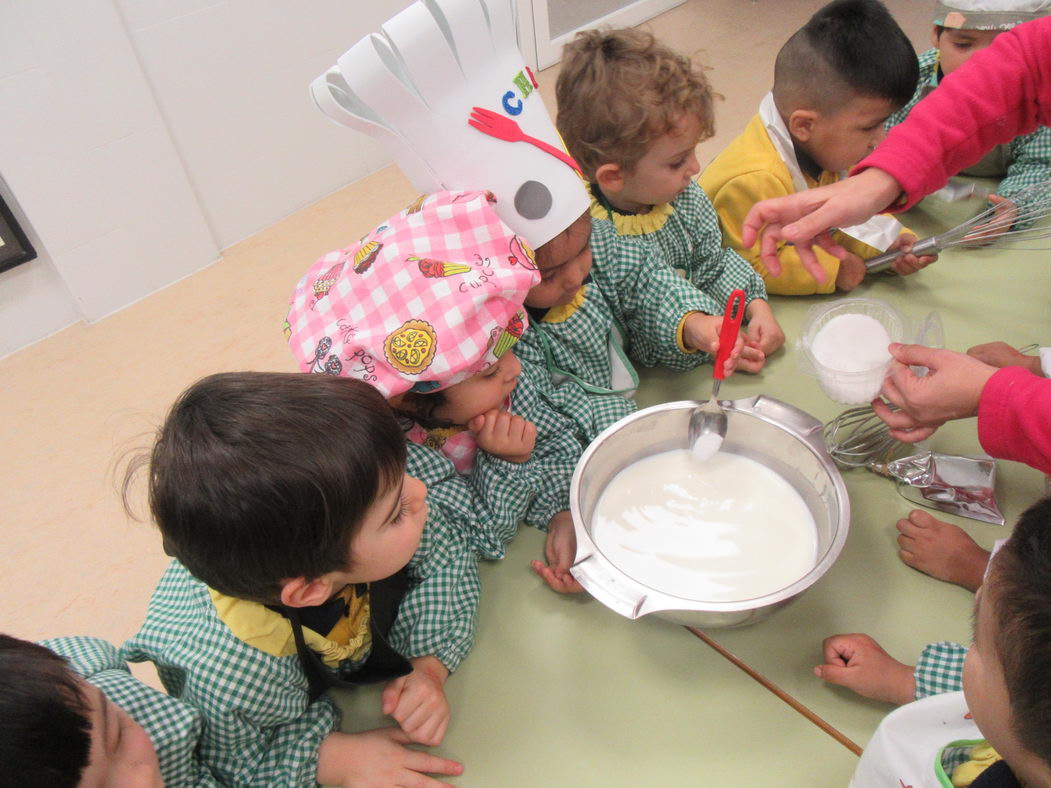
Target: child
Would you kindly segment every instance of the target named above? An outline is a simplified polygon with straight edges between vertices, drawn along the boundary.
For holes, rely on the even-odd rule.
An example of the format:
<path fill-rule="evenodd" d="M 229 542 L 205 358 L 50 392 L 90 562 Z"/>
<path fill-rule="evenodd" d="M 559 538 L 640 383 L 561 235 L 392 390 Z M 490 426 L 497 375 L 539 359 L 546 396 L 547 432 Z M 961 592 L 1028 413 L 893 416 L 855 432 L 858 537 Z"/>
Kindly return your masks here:
<path fill-rule="evenodd" d="M 520 357 L 547 368 L 556 381 L 573 380 L 589 392 L 633 394 L 639 380 L 632 361 L 648 366 L 662 365 L 686 371 L 711 360 L 718 350 L 718 336 L 725 304 L 685 282 L 643 238 L 618 235 L 610 222 L 593 220 L 586 212 L 551 242 L 537 250 L 536 261 L 543 280 L 525 299 L 533 325 L 518 345 Z M 728 374 L 735 368 L 743 349 L 743 338 L 739 336 L 725 368 Z"/>
<path fill-rule="evenodd" d="M 745 131 L 712 161 L 699 181 L 713 202 L 722 223 L 724 242 L 740 252 L 761 274 L 770 293 L 796 295 L 852 290 L 865 278 L 864 260 L 888 248 L 908 250 L 916 238 L 890 217 L 876 217 L 865 224 L 838 231 L 832 237 L 848 251 L 842 261 L 820 249 L 816 254 L 826 277 L 821 285 L 805 270 L 795 249 L 783 243 L 778 250 L 782 273 L 772 277 L 756 250 L 742 243 L 742 227 L 746 214 L 754 202 L 832 183 L 878 144 L 884 135 L 883 124 L 894 110 L 905 104 L 916 86 L 917 65 L 911 43 L 878 0 L 834 0 L 816 13 L 781 49 L 776 59 L 774 85 Z M 907 253 L 897 259 L 892 269 L 900 274 L 913 273 L 936 259 L 932 256 L 917 257 Z"/>
<path fill-rule="evenodd" d="M 36 644 L 0 634 L 0 715 L 3 732 L 0 736 L 0 761 L 4 768 L 3 784 L 23 786 L 212 786 L 219 785 L 194 751 L 202 733 L 203 719 L 199 710 L 148 686 L 132 676 L 117 649 L 105 641 L 84 637 L 57 638 Z"/>
<path fill-rule="evenodd" d="M 743 349 L 739 365 L 749 371 L 759 371 L 768 355 L 782 346 L 785 337 L 770 309 L 761 279 L 735 251 L 723 248 L 717 215 L 708 198 L 692 178 L 700 171 L 694 147 L 713 133 L 712 90 L 703 74 L 685 58 L 659 43 L 648 32 L 627 28 L 581 32 L 565 47 L 557 87 L 558 114 L 556 122 L 569 150 L 590 182 L 591 214 L 598 221 L 612 222 L 618 234 L 637 237 L 662 254 L 666 262 L 702 291 L 712 294 L 722 305 L 733 288 L 745 289 L 747 297 L 748 342 Z"/>
<path fill-rule="evenodd" d="M 176 401 L 159 433 L 149 461 L 149 505 L 173 560 L 152 598 L 143 627 L 121 650 L 128 662 L 153 661 L 169 694 L 203 713 L 205 724 L 197 752 L 223 785 L 338 785 L 404 780 L 423 770 L 457 775 L 462 767 L 444 759 L 424 759 L 404 743 L 439 744 L 450 716 L 442 684 L 471 648 L 479 590 L 476 556 L 466 535 L 467 525 L 439 506 L 428 512 L 425 486 L 405 473 L 405 442 L 392 411 L 375 389 L 359 381 L 294 373 L 223 373 L 196 382 Z M 321 694 L 328 686 L 388 681 L 382 697 L 383 710 L 402 726 L 349 735 L 337 732 L 339 713 Z"/>
<path fill-rule="evenodd" d="M 970 649 L 949 642 L 926 647 L 915 669 L 893 659 L 866 635 L 840 635 L 824 642 L 825 663 L 815 668 L 817 676 L 871 698 L 905 705 L 885 719 L 864 752 L 851 785 L 857 788 L 894 785 L 923 786 L 950 785 L 974 788 L 1026 785 L 1032 788 L 1051 787 L 1051 716 L 1047 711 L 1051 688 L 1051 501 L 1047 498 L 1023 513 L 1011 536 L 991 560 L 988 575 L 976 600 L 974 639 Z"/>
<path fill-rule="evenodd" d="M 952 73 L 975 53 L 988 47 L 999 34 L 1022 23 L 1051 13 L 1051 3 L 1046 0 L 954 0 L 943 2 L 939 0 L 934 5 L 931 39 L 933 48 L 919 55 L 919 77 L 914 95 L 906 104 L 888 118 L 887 129 L 902 122 L 914 106 L 937 87 L 942 78 Z M 1007 221 L 1017 215 L 1017 206 L 1009 199 L 1022 189 L 1048 179 L 1051 175 L 1051 130 L 1045 127 L 1016 138 L 1008 143 L 997 145 L 978 162 L 962 171 L 967 175 L 1002 178 L 995 194 L 989 196 L 990 203 L 996 207 L 996 222 Z M 1014 229 L 1023 229 L 1033 223 L 1032 219 L 1014 224 Z M 996 236 L 989 235 L 982 239 L 987 242 Z M 974 234 L 982 232 L 979 226 Z"/>
<path fill-rule="evenodd" d="M 542 370 L 519 362 L 512 349 L 527 326 L 521 303 L 541 280 L 529 247 L 501 222 L 494 209 L 495 197 L 485 192 L 439 192 L 422 198 L 366 236 L 356 246 L 326 255 L 309 270 L 294 291 L 289 316 L 290 345 L 302 368 L 360 378 L 375 386 L 404 418 L 410 442 L 409 470 L 428 484 L 432 496 L 470 511 L 478 550 L 487 558 L 500 559 L 520 520 L 548 531 L 548 551 L 557 553 L 557 573 L 567 575 L 573 556 L 553 546 L 565 544 L 573 526 L 568 515 L 569 483 L 578 458 L 597 433 L 633 410 L 633 404 L 613 395 L 589 395 L 572 382 L 556 388 Z M 467 480 L 455 478 L 433 454 L 440 451 Z"/>

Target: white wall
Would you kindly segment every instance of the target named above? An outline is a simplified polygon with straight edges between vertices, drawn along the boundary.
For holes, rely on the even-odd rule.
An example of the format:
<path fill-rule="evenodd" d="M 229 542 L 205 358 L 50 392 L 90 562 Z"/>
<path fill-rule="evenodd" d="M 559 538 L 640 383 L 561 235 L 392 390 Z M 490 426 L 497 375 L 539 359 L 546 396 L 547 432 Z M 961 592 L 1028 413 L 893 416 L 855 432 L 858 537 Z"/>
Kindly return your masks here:
<path fill-rule="evenodd" d="M 411 0 L 162 0 L 115 0 L 213 233 L 222 249 L 390 161 L 376 143 L 329 122 L 312 104 L 307 89 L 310 81 L 328 68 L 353 43 L 410 4 Z"/>
<path fill-rule="evenodd" d="M 4 0 L 0 4 L 0 172 L 0 192 L 19 213 L 41 258 L 0 275 L 0 356 L 80 319 L 96 320 L 215 261 L 222 249 L 388 162 L 376 144 L 330 123 L 311 105 L 306 86 L 348 47 L 411 2 L 405 0 Z"/>

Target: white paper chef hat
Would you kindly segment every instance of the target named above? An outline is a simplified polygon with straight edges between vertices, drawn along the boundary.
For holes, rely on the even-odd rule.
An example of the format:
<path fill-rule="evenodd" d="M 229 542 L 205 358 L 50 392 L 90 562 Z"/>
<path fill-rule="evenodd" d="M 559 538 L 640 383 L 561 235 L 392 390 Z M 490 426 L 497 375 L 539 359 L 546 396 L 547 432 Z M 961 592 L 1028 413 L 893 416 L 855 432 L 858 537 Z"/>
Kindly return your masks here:
<path fill-rule="evenodd" d="M 419 191 L 454 190 L 489 190 L 497 197 L 496 209 L 502 221 L 536 248 L 563 231 L 588 208 L 588 197 L 576 164 L 568 155 L 537 90 L 536 80 L 517 49 L 510 3 L 505 0 L 419 0 L 383 25 L 380 32 L 367 35 L 338 59 L 336 66 L 312 82 L 311 91 L 317 106 L 331 119 L 381 140 Z"/>
<path fill-rule="evenodd" d="M 1008 30 L 1022 23 L 1048 15 L 1051 11 L 1051 0 L 948 0 L 935 2 L 934 25 L 956 29 L 987 30 Z"/>

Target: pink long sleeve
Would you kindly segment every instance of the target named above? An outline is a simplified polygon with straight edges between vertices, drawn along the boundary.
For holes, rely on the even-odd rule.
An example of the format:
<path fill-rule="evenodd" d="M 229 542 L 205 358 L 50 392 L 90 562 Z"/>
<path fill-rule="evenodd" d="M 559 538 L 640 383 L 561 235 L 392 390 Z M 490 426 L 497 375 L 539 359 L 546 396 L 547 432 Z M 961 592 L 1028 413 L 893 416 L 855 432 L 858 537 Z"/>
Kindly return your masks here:
<path fill-rule="evenodd" d="M 928 194 L 943 186 L 951 176 L 978 160 L 995 145 L 1032 131 L 1039 125 L 1051 125 L 1051 17 L 1046 17 L 1019 26 L 998 36 L 990 47 L 976 54 L 961 67 L 943 79 L 937 89 L 915 107 L 904 122 L 893 128 L 878 148 L 855 167 L 852 174 L 873 166 L 891 174 L 903 188 L 907 197 L 907 204 L 894 206 L 895 211 L 906 210 Z"/>
<path fill-rule="evenodd" d="M 983 389 L 978 412 L 978 434 L 982 447 L 992 456 L 1024 463 L 1051 475 L 1051 379 L 1039 377 L 1020 367 L 1008 367 L 1000 370 L 991 377 Z"/>

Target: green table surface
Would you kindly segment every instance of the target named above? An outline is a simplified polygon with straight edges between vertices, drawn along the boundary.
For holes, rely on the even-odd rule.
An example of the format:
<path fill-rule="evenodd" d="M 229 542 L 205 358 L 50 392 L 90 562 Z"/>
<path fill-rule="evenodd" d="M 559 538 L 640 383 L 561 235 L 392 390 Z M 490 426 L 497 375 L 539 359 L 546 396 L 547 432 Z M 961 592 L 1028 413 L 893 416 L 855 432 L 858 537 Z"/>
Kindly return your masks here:
<path fill-rule="evenodd" d="M 653 618 L 630 622 L 585 596 L 560 597 L 543 586 L 529 568 L 528 561 L 543 551 L 543 534 L 523 526 L 503 562 L 482 564 L 483 591 L 475 649 L 446 684 L 453 715 L 444 743 L 432 751 L 465 763 L 465 774 L 449 781 L 463 788 L 497 787 L 558 788 L 711 785 L 804 787 L 846 785 L 858 760 L 850 751 L 678 625 Z M 379 688 L 335 693 L 344 711 L 344 730 L 360 730 L 391 723 L 379 714 Z"/>
<path fill-rule="evenodd" d="M 446 686 L 454 715 L 444 742 L 434 752 L 466 763 L 466 772 L 451 783 L 466 786 L 846 785 L 857 759 L 848 749 L 684 629 L 654 617 L 631 622 L 587 597 L 563 597 L 546 590 L 528 569 L 528 560 L 542 554 L 543 534 L 523 527 L 504 561 L 482 565 L 483 589 L 476 648 Z M 793 604 L 753 627 L 708 632 L 716 641 L 861 746 L 890 708 L 824 684 L 812 674 L 825 636 L 843 632 L 868 632 L 904 661 L 912 660 L 926 642 L 944 639 L 969 640 L 972 594 L 908 569 L 896 556 L 894 523 L 914 507 L 897 494 L 894 483 L 861 469 L 844 473 L 852 504 L 851 532 L 842 555 L 830 572 Z M 1051 276 L 1049 252 L 953 249 L 927 270 L 911 277 L 874 276 L 850 295 L 885 299 L 916 323 L 934 310 L 942 317 L 946 346 L 960 351 L 984 341 L 1001 340 L 1020 346 L 1046 339 Z M 800 372 L 795 345 L 809 307 L 840 296 L 771 298 L 789 341 L 760 375 L 734 375 L 720 393 L 726 400 L 764 394 L 790 402 L 826 422 L 846 408 L 824 397 L 815 379 Z M 710 366 L 688 373 L 644 369 L 637 399 L 640 408 L 668 400 L 709 397 Z M 1009 523 L 1043 493 L 1044 476 L 1016 463 L 999 462 L 998 500 Z M 948 205 L 928 200 L 904 219 L 921 236 L 946 229 L 981 208 L 977 202 Z M 335 693 L 345 713 L 344 730 L 361 730 L 391 723 L 379 714 L 379 688 Z M 956 453 L 980 452 L 973 419 L 944 426 L 929 442 L 933 449 Z M 1011 529 L 948 516 L 987 547 Z"/>
<path fill-rule="evenodd" d="M 911 664 L 925 644 L 939 640 L 969 641 L 973 595 L 960 588 L 932 579 L 904 565 L 897 556 L 895 522 L 916 507 L 898 494 L 894 483 L 861 469 L 844 472 L 852 507 L 851 531 L 843 553 L 828 574 L 787 608 L 750 628 L 711 631 L 707 634 L 863 747 L 890 706 L 864 700 L 848 691 L 822 683 L 811 671 L 820 661 L 822 638 L 836 633 L 865 632 L 876 638 L 896 657 Z M 937 263 L 912 277 L 874 276 L 849 295 L 884 299 L 916 322 L 935 310 L 944 324 L 945 346 L 959 351 L 987 341 L 1003 340 L 1017 347 L 1042 340 L 1047 344 L 1051 290 L 1051 252 L 960 248 L 945 251 Z M 775 355 L 761 375 L 736 375 L 724 382 L 719 396 L 728 400 L 766 394 L 798 406 L 825 422 L 849 407 L 825 398 L 815 379 L 800 372 L 795 345 L 810 307 L 841 296 L 773 297 L 771 304 L 788 338 L 785 350 Z M 1021 464 L 999 461 L 996 496 L 1009 524 L 1001 527 L 947 515 L 936 515 L 960 525 L 985 547 L 1009 533 L 1013 520 L 1044 493 L 1044 475 Z M 708 367 L 695 373 L 679 374 L 664 370 L 649 370 L 636 398 L 640 407 L 693 396 L 707 399 L 710 384 Z M 974 202 L 948 205 L 929 199 L 903 218 L 921 236 L 946 229 L 980 207 Z M 931 449 L 953 453 L 981 453 L 974 418 L 945 425 L 930 440 Z"/>

